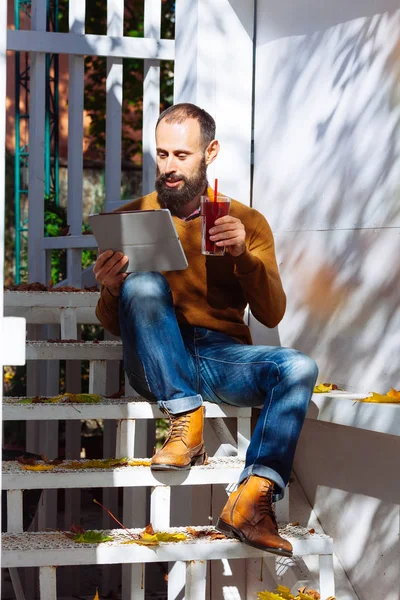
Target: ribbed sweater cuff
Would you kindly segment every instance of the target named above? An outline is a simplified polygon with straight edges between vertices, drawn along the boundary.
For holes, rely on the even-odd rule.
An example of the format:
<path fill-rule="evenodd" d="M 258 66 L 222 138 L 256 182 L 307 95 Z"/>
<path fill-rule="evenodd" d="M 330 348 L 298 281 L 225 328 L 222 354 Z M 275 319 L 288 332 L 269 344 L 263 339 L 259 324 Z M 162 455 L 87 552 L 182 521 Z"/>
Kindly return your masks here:
<path fill-rule="evenodd" d="M 116 309 L 118 308 L 119 300 L 119 296 L 115 296 L 111 294 L 111 293 L 107 287 L 103 287 L 102 294 L 102 298 L 106 306 L 110 308 Z"/>
<path fill-rule="evenodd" d="M 245 275 L 251 272 L 256 269 L 259 263 L 259 259 L 253 255 L 251 253 L 247 248 L 244 253 L 237 257 L 234 257 L 235 269 L 238 275 Z"/>

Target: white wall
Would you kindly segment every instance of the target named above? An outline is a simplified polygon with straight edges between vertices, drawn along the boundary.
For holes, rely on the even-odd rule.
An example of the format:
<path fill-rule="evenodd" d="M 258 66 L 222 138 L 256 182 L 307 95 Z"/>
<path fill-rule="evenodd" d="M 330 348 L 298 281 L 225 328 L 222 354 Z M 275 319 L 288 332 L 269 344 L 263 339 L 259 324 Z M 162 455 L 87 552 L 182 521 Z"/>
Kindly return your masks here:
<path fill-rule="evenodd" d="M 397 332 L 400 324 L 398 296 L 400 236 L 400 11 L 398 1 L 367 2 L 285 1 L 259 0 L 258 5 L 254 207 L 266 214 L 275 233 L 281 270 L 289 299 L 287 315 L 280 329 L 282 343 L 299 347 L 317 359 L 323 379 L 333 379 L 350 387 L 383 390 L 399 381 L 399 365 L 390 359 L 400 348 Z"/>
<path fill-rule="evenodd" d="M 288 299 L 288 311 L 279 329 L 282 344 L 296 347 L 311 355 L 320 366 L 321 380 L 342 383 L 348 390 L 386 391 L 392 386 L 400 388 L 400 305 L 399 301 L 400 253 L 400 5 L 398 0 L 296 0 L 258 0 L 256 73 L 254 206 L 268 217 L 275 234 L 278 259 Z M 308 421 L 303 431 L 295 463 L 296 472 L 327 533 L 334 536 L 337 552 L 361 600 L 376 598 L 399 600 L 400 590 L 399 501 L 398 461 L 400 438 Z M 257 342 L 261 335 L 257 327 Z"/>
<path fill-rule="evenodd" d="M 185 22 L 185 27 L 176 41 L 176 53 L 174 93 L 174 102 L 194 102 L 206 110 L 215 118 L 217 127 L 217 136 L 221 144 L 221 151 L 217 160 L 209 169 L 209 180 L 212 185 L 216 176 L 219 180 L 220 191 L 246 204 L 250 204 L 250 166 L 251 144 L 253 53 L 254 0 L 205 0 L 180 0 L 177 4 L 177 21 Z M 194 43 L 198 40 L 197 52 Z M 194 22 L 198 15 L 198 24 Z"/>

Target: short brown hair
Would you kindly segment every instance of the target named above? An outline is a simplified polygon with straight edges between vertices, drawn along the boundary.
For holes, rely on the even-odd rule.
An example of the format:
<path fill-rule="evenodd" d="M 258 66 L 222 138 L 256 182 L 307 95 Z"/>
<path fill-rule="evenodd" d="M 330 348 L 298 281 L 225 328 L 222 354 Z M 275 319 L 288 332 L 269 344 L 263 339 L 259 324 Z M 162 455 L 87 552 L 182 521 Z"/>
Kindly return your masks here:
<path fill-rule="evenodd" d="M 178 103 L 168 108 L 161 113 L 156 124 L 156 130 L 160 121 L 164 120 L 168 123 L 181 123 L 190 118 L 197 120 L 200 126 L 201 140 L 205 148 L 209 145 L 211 141 L 215 139 L 216 126 L 215 121 L 212 116 L 203 109 L 191 103 Z"/>

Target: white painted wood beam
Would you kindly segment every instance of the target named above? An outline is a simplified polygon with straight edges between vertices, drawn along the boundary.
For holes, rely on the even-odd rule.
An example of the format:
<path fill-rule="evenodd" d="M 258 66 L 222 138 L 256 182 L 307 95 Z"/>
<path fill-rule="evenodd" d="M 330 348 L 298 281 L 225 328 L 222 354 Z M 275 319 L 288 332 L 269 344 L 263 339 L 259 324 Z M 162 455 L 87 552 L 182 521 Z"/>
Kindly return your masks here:
<path fill-rule="evenodd" d="M 186 561 L 186 577 L 185 596 L 185 600 L 205 600 L 206 596 L 206 583 L 207 565 L 207 561 Z"/>
<path fill-rule="evenodd" d="M 160 486 L 153 487 L 151 491 L 150 514 L 150 521 L 155 531 L 164 531 L 170 527 L 170 510 L 171 490 L 170 486 L 166 486 L 158 485 Z"/>
<path fill-rule="evenodd" d="M 29 192 L 28 199 L 29 203 L 28 226 L 28 281 L 36 281 L 45 282 L 46 272 L 46 260 L 45 253 L 41 246 L 41 241 L 44 236 L 44 147 L 45 125 L 45 73 L 46 69 L 45 56 L 43 52 L 33 50 L 31 54 L 30 75 L 30 108 L 29 131 Z M 32 0 L 32 17 L 31 21 L 32 33 L 40 37 L 46 34 L 46 3 L 39 0 Z M 23 35 L 28 32 L 22 31 Z"/>
<path fill-rule="evenodd" d="M 39 572 L 39 578 L 40 598 L 43 600 L 57 600 L 56 581 L 56 567 L 50 566 L 46 566 L 44 567 L 40 567 Z"/>
<path fill-rule="evenodd" d="M 209 460 L 211 467 L 196 466 L 186 472 L 173 471 L 169 472 L 154 472 L 148 467 L 143 466 L 106 469 L 103 471 L 95 468 L 82 470 L 65 470 L 38 472 L 33 472 L 16 469 L 13 462 L 10 471 L 9 460 L 5 463 L 3 473 L 3 489 L 12 491 L 27 489 L 62 489 L 106 487 L 140 488 L 144 487 L 197 486 L 216 484 L 222 485 L 235 483 L 244 467 L 244 462 L 232 457 L 221 459 L 214 459 L 212 456 Z"/>
<path fill-rule="evenodd" d="M 104 395 L 106 390 L 106 369 L 107 365 L 105 360 L 98 359 L 96 360 L 91 360 L 89 364 L 89 394 L 95 394 Z"/>
<path fill-rule="evenodd" d="M 246 454 L 250 441 L 251 435 L 251 416 L 247 417 L 238 417 L 237 422 L 237 434 L 238 444 L 237 442 L 238 450 L 238 457 L 244 458 Z"/>
<path fill-rule="evenodd" d="M 108 201 L 120 201 L 121 193 L 121 175 L 122 121 L 123 86 L 123 59 L 120 57 L 111 57 L 107 56 L 107 63 L 106 90 L 106 163 L 105 168 L 106 200 L 105 209 L 109 212 Z M 107 0 L 107 35 L 119 39 L 123 37 L 124 4 L 124 0 Z"/>
<path fill-rule="evenodd" d="M 168 600 L 178 600 L 183 596 L 186 580 L 186 561 L 178 561 L 169 563 L 168 580 Z"/>
<path fill-rule="evenodd" d="M 23 490 L 9 489 L 7 492 L 7 532 L 19 533 L 23 531 Z"/>
<path fill-rule="evenodd" d="M 134 455 L 135 437 L 136 423 L 135 419 L 120 419 L 117 424 L 117 431 L 116 454 L 116 458 L 124 458 L 128 457 L 132 458 Z"/>
<path fill-rule="evenodd" d="M 53 249 L 76 248 L 80 249 L 89 248 L 97 248 L 97 243 L 93 235 L 83 235 L 79 236 L 75 235 L 69 236 L 64 236 L 48 238 L 44 238 L 41 244 L 41 248 L 46 249 Z"/>
<path fill-rule="evenodd" d="M 68 222 L 71 236 L 82 236 L 82 212 L 83 190 L 83 132 L 84 98 L 84 56 L 76 55 L 69 55 L 68 95 L 68 187 L 67 210 Z M 82 257 L 81 248 L 67 249 L 67 275 L 68 285 L 81 287 Z M 72 34 L 83 35 L 85 31 L 85 3 L 80 0 L 69 0 L 69 29 Z"/>
<path fill-rule="evenodd" d="M 102 56 L 108 56 L 126 58 L 173 60 L 175 52 L 175 41 L 164 39 L 158 40 L 143 38 L 124 37 L 120 38 L 104 35 L 87 34 L 83 35 L 50 32 L 42 33 L 25 30 L 21 31 L 9 30 L 7 34 L 7 50 L 63 54 Z"/>
<path fill-rule="evenodd" d="M 334 567 L 333 560 L 333 552 L 328 554 L 321 554 L 319 557 L 320 581 L 320 590 L 321 598 L 327 598 L 335 595 Z"/>
<path fill-rule="evenodd" d="M 166 543 L 149 547 L 133 544 L 126 544 L 126 535 L 119 529 L 115 529 L 110 531 L 116 540 L 106 545 L 78 544 L 65 538 L 63 534 L 56 532 L 42 532 L 39 537 L 36 533 L 3 534 L 3 544 L 2 567 L 19 567 L 22 563 L 26 566 L 56 566 L 84 564 L 111 564 L 164 562 L 180 560 L 209 560 L 260 557 L 265 557 L 265 551 L 254 548 L 232 539 L 216 540 L 189 540 L 184 543 Z M 294 534 L 290 534 L 291 529 L 289 526 L 285 531 L 286 538 L 292 543 L 294 556 L 319 555 L 331 555 L 333 550 L 333 540 L 328 536 L 320 534 L 310 534 L 306 528 L 294 527 Z M 181 532 L 183 528 L 170 528 L 170 533 Z M 139 533 L 143 529 L 133 529 L 132 533 Z"/>
<path fill-rule="evenodd" d="M 123 398 L 115 401 L 105 400 L 95 404 L 65 403 L 31 404 L 19 403 L 16 400 L 24 400 L 24 398 L 8 398 L 3 404 L 3 420 L 34 420 L 51 419 L 55 420 L 66 419 L 94 419 L 98 418 L 111 419 L 147 419 L 161 418 L 165 417 L 156 404 L 144 400 L 139 397 L 129 398 Z M 246 415 L 251 409 L 211 403 L 204 403 L 206 419 L 214 419 Z M 88 357 L 85 349 L 81 356 L 83 360 Z M 231 433 L 229 440 L 233 441 Z M 75 344 L 69 344 L 73 348 Z M 136 451 L 136 456 L 140 455 Z"/>
<path fill-rule="evenodd" d="M 154 185 L 156 173 L 156 159 L 155 128 L 160 110 L 160 64 L 158 60 L 144 60 L 144 67 L 143 100 L 143 129 L 142 133 L 143 141 L 143 166 L 142 189 L 143 196 L 154 190 Z M 145 0 L 144 9 L 144 36 L 148 38 L 160 39 L 161 31 L 161 0 Z"/>
<path fill-rule="evenodd" d="M 25 600 L 25 596 L 22 585 L 18 570 L 18 569 L 14 568 L 10 568 L 9 571 L 10 577 L 12 582 L 13 590 L 15 594 L 16 600 Z"/>

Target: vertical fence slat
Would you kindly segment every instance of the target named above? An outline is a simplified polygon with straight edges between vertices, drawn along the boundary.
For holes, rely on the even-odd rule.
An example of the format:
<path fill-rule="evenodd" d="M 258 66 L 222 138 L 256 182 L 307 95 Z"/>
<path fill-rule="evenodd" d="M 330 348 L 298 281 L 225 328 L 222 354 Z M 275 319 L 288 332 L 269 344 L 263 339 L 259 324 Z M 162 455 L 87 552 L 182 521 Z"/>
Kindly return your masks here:
<path fill-rule="evenodd" d="M 106 210 L 109 210 L 109 203 L 119 201 L 121 197 L 121 154 L 122 120 L 123 80 L 123 58 L 113 58 L 107 57 L 107 64 L 106 91 L 106 155 L 105 176 Z M 119 37 L 123 35 L 124 0 L 107 0 L 107 34 L 115 37 Z"/>
<path fill-rule="evenodd" d="M 156 60 L 144 60 L 143 108 L 143 129 L 142 133 L 143 147 L 142 192 L 144 195 L 149 193 L 154 190 L 154 183 L 156 172 L 155 126 L 160 112 L 160 61 Z M 161 0 L 145 0 L 144 11 L 144 36 L 149 38 L 160 39 L 161 31 Z"/>
<path fill-rule="evenodd" d="M 84 98 L 84 56 L 69 56 L 68 103 L 68 193 L 67 206 L 68 222 L 71 235 L 82 235 L 82 216 L 83 164 L 83 120 Z M 85 30 L 85 3 L 81 0 L 69 0 L 69 29 L 71 33 L 84 34 Z M 81 287 L 81 249 L 69 249 L 67 253 L 67 277 L 69 285 Z"/>
<path fill-rule="evenodd" d="M 57 600 L 56 585 L 56 567 L 51 566 L 47 567 L 40 567 L 39 572 L 40 599 L 41 600 Z"/>
<path fill-rule="evenodd" d="M 29 193 L 28 236 L 29 240 L 28 247 L 28 275 L 29 281 L 36 281 L 45 282 L 46 271 L 45 252 L 41 247 L 41 243 L 44 236 L 44 146 L 45 124 L 45 86 L 46 58 L 44 53 L 31 52 L 30 61 L 30 108 L 29 131 Z M 32 14 L 31 24 L 32 30 L 46 31 L 46 2 L 39 0 L 32 0 L 31 10 Z"/>
<path fill-rule="evenodd" d="M 7 531 L 14 533 L 19 533 L 23 531 L 23 490 L 7 490 Z"/>
<path fill-rule="evenodd" d="M 83 132 L 84 88 L 84 56 L 69 56 L 68 63 L 68 188 L 67 207 L 68 221 L 71 235 L 82 235 L 83 186 Z M 82 251 L 78 249 L 68 249 L 67 254 L 67 279 L 69 286 L 82 287 Z M 69 32 L 83 35 L 85 31 L 86 2 L 81 0 L 69 0 Z M 80 453 L 81 435 L 79 422 L 66 422 L 66 452 L 71 453 L 74 458 L 78 458 Z M 65 514 L 66 526 L 70 527 L 72 521 L 80 516 L 80 490 L 67 490 L 65 494 L 66 509 Z M 68 361 L 66 367 L 66 377 L 67 391 L 71 392 L 80 391 L 80 362 Z M 65 320 L 62 316 L 61 322 L 62 328 L 61 337 L 65 339 L 78 338 L 77 331 L 76 316 L 69 315 L 69 319 Z M 79 592 L 80 582 L 79 573 L 74 577 L 69 576 L 71 572 L 65 572 L 64 584 L 70 594 Z"/>
<path fill-rule="evenodd" d="M 206 600 L 206 585 L 207 565 L 207 561 L 188 561 L 186 564 L 186 577 L 185 596 L 185 600 Z"/>

